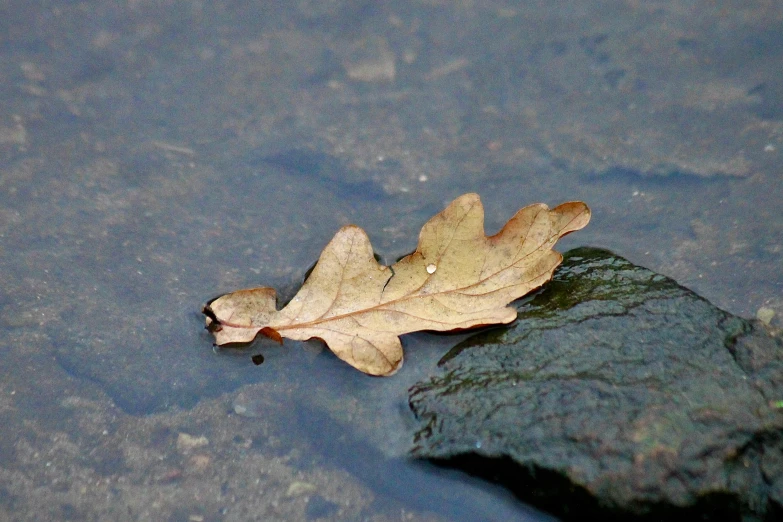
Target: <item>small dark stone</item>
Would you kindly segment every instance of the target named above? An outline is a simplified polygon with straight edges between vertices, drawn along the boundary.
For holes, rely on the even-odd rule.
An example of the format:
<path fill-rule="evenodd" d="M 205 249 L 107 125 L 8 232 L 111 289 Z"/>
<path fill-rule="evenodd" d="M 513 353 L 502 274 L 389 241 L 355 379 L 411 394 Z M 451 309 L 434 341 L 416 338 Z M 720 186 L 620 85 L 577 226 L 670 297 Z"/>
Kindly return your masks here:
<path fill-rule="evenodd" d="M 605 251 L 587 248 L 570 251 L 552 281 L 533 299 L 518 303 L 519 318 L 511 327 L 487 331 L 463 342 L 443 358 L 434 376 L 411 387 L 409 402 L 420 423 L 412 453 L 503 482 L 525 500 L 565 518 L 584 518 L 588 513 L 623 517 L 630 514 L 650 518 L 672 515 L 732 520 L 747 519 L 773 520 L 780 515 L 783 500 L 783 410 L 777 407 L 783 396 L 783 343 L 758 324 L 728 314 L 671 280 Z"/>

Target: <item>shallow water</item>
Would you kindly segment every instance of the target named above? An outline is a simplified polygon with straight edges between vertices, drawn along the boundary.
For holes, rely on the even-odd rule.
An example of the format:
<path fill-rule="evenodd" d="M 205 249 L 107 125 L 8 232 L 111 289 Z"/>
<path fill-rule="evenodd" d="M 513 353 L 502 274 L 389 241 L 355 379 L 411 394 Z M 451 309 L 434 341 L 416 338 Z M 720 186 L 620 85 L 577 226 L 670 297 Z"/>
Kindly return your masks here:
<path fill-rule="evenodd" d="M 278 519 L 462 520 L 524 518 L 529 512 L 497 487 L 405 459 L 409 441 L 406 390 L 463 336 L 416 334 L 405 337 L 407 363 L 397 377 L 376 380 L 356 373 L 315 343 L 257 344 L 247 351 L 213 350 L 199 307 L 215 295 L 258 283 L 277 288 L 282 302 L 291 296 L 331 235 L 347 222 L 363 226 L 387 264 L 413 249 L 420 226 L 454 197 L 471 190 L 482 194 L 489 233 L 496 231 L 521 205 L 582 199 L 593 208 L 593 223 L 559 243 L 560 251 L 579 245 L 601 246 L 673 278 L 736 315 L 769 317 L 779 327 L 783 311 L 782 110 L 780 7 L 746 1 L 721 12 L 709 2 L 632 5 L 613 1 L 573 4 L 300 2 L 286 8 L 249 2 L 149 1 L 88 3 L 0 2 L 0 317 L 2 381 L 0 404 L 0 519 L 107 519 L 207 520 Z M 257 352 L 266 358 L 259 367 L 249 357 Z"/>

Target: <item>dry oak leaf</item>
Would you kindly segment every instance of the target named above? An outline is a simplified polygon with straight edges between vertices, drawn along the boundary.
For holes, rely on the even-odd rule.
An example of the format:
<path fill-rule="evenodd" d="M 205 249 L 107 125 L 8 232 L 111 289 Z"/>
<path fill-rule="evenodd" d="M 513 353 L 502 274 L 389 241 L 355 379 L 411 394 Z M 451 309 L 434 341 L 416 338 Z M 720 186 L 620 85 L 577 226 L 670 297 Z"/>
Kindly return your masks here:
<path fill-rule="evenodd" d="M 351 225 L 341 228 L 325 248 L 310 275 L 294 298 L 281 310 L 276 310 L 276 292 L 271 288 L 244 289 L 221 296 L 204 307 L 208 329 L 214 333 L 218 345 L 252 341 L 259 332 L 281 342 L 283 337 L 296 340 L 319 338 L 341 359 L 364 373 L 375 375 L 391 375 L 401 367 L 404 357 L 399 335 L 422 330 L 449 331 L 514 321 L 518 312 L 507 304 L 548 282 L 563 257 L 552 249 L 558 238 L 587 226 L 590 218 L 590 209 L 583 202 L 568 202 L 551 209 L 541 203 L 522 208 L 495 236 L 487 237 L 484 232 L 484 211 L 478 194 L 464 194 L 423 226 L 416 251 L 389 267 L 377 264 L 368 236 L 361 228 Z"/>

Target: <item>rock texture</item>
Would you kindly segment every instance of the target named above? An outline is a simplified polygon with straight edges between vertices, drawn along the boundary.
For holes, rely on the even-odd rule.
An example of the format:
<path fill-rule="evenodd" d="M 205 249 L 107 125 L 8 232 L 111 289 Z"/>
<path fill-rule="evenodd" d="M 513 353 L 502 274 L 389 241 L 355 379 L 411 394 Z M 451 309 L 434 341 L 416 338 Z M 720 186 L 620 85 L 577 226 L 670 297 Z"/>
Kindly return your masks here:
<path fill-rule="evenodd" d="M 589 510 L 607 516 L 686 514 L 722 519 L 779 519 L 783 508 L 783 343 L 760 325 L 726 313 L 670 279 L 637 266 L 606 251 L 586 248 L 570 251 L 554 280 L 532 299 L 519 305 L 519 320 L 511 327 L 484 332 L 455 347 L 440 363 L 436 375 L 410 388 L 410 405 L 420 422 L 413 455 L 438 460 L 502 481 L 524 499 L 566 518 L 582 518 Z"/>

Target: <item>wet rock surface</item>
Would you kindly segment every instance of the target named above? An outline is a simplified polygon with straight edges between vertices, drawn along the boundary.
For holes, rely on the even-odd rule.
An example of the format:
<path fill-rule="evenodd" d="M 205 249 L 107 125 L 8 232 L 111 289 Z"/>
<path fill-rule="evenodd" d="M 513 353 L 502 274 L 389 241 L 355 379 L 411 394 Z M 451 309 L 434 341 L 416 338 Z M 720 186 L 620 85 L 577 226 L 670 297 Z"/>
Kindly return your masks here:
<path fill-rule="evenodd" d="M 783 506 L 783 342 L 759 325 L 726 313 L 675 282 L 603 250 L 583 248 L 570 251 L 551 284 L 533 298 L 518 305 L 520 319 L 511 327 L 483 332 L 458 345 L 441 360 L 436 374 L 410 388 L 410 405 L 420 422 L 412 454 L 502 481 L 524 499 L 565 518 L 581 518 L 591 511 L 610 516 L 640 515 L 644 518 L 672 514 L 687 514 L 719 519 L 779 519 Z"/>

